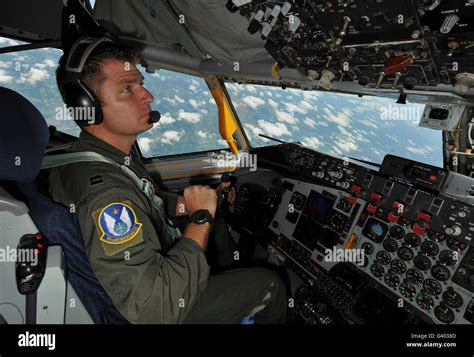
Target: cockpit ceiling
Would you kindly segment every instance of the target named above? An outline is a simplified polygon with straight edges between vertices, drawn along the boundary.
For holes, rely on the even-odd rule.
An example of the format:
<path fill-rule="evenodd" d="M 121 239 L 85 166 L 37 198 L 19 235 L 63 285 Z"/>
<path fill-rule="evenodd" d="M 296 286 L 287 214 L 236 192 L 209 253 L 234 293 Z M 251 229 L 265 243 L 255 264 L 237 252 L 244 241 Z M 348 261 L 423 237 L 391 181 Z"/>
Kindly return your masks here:
<path fill-rule="evenodd" d="M 304 89 L 330 89 L 335 91 L 369 95 L 380 95 L 384 91 L 391 91 L 396 94 L 403 90 L 408 93 L 413 90 L 437 92 L 450 92 L 461 96 L 469 103 L 474 103 L 474 31 L 473 27 L 474 7 L 460 0 L 449 2 L 433 2 L 433 6 L 427 6 L 428 0 L 406 0 L 388 3 L 369 0 L 364 2 L 351 1 L 327 2 L 314 0 L 303 3 L 279 1 L 269 2 L 257 1 L 195 0 L 121 0 L 97 0 L 93 15 L 118 36 L 145 44 L 143 56 L 148 65 L 177 70 L 218 75 L 227 80 L 300 87 Z M 291 26 L 290 16 L 297 16 L 297 26 Z M 456 59 L 456 68 L 449 65 Z M 451 12 L 451 7 L 463 8 Z M 278 70 L 272 67 L 276 62 L 279 66 Z M 331 3 L 329 9 L 322 6 Z M 364 24 L 356 19 L 365 19 Z M 447 16 L 454 13 L 463 15 Z"/>

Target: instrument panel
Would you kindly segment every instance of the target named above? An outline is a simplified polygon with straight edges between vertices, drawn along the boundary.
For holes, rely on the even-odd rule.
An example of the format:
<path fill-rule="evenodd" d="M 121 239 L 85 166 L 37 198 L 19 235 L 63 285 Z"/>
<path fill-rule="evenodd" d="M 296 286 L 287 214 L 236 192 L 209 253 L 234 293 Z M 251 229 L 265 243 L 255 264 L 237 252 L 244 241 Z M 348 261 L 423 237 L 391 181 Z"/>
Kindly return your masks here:
<path fill-rule="evenodd" d="M 277 236 L 274 246 L 298 267 L 315 280 L 327 279 L 340 263 L 349 264 L 356 270 L 386 291 L 399 306 L 408 306 L 423 320 L 440 324 L 472 324 L 472 304 L 474 293 L 474 206 L 443 193 L 443 183 L 450 172 L 397 157 L 386 157 L 384 162 L 378 170 L 324 154 L 293 144 L 285 144 L 275 147 L 279 150 L 278 159 L 286 158 L 289 169 L 299 173 L 299 178 L 284 178 L 282 200 L 268 228 Z M 399 170 L 405 174 L 391 175 L 394 165 L 407 170 Z M 351 299 L 346 299 L 339 308 L 343 309 L 351 305 Z M 343 293 L 339 292 L 330 295 L 335 299 Z M 259 153 L 265 158 L 266 150 Z"/>

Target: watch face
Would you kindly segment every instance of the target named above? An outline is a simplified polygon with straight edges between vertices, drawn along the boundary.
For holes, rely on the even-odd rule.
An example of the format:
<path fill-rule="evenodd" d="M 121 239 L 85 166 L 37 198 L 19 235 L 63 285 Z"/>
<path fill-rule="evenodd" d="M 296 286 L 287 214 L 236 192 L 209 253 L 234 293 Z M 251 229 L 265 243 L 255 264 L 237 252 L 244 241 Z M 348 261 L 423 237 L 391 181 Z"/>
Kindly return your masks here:
<path fill-rule="evenodd" d="M 201 209 L 203 210 L 198 210 L 193 213 L 192 214 L 192 219 L 195 223 L 202 224 L 208 222 L 210 222 L 210 214 L 208 210 L 207 210 Z"/>

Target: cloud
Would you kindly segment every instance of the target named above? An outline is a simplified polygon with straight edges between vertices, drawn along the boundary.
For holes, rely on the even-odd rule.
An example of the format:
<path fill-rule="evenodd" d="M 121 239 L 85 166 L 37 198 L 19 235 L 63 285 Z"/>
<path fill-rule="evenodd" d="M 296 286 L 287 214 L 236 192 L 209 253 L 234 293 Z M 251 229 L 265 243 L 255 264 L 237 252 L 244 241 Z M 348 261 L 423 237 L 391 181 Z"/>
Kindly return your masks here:
<path fill-rule="evenodd" d="M 181 109 L 179 112 L 179 118 L 182 119 L 187 122 L 192 123 L 196 123 L 200 121 L 202 116 L 201 115 L 200 113 L 186 112 L 185 111 Z"/>
<path fill-rule="evenodd" d="M 11 67 L 12 64 L 13 63 L 9 61 L 7 62 L 0 61 L 0 69 L 3 68 L 7 68 Z"/>
<path fill-rule="evenodd" d="M 153 140 L 149 138 L 143 137 L 139 137 L 138 140 L 139 145 L 141 150 L 144 155 L 147 154 L 149 154 L 151 144 L 153 143 Z"/>
<path fill-rule="evenodd" d="M 248 92 L 253 93 L 257 93 L 257 89 L 253 86 L 251 85 L 247 85 L 246 88 Z"/>
<path fill-rule="evenodd" d="M 276 119 L 281 122 L 285 122 L 289 124 L 296 124 L 297 122 L 296 118 L 292 115 L 289 113 L 281 111 L 275 111 Z"/>
<path fill-rule="evenodd" d="M 162 115 L 160 121 L 156 124 L 160 124 L 165 125 L 174 123 L 176 120 L 171 116 L 169 112 L 165 113 L 167 114 Z"/>
<path fill-rule="evenodd" d="M 304 123 L 312 128 L 316 127 L 317 125 L 316 121 L 313 120 L 309 118 L 305 118 L 303 121 Z"/>
<path fill-rule="evenodd" d="M 45 66 L 51 67 L 49 68 L 54 68 L 58 66 L 58 63 L 51 59 L 48 58 L 44 60 L 43 63 L 47 65 Z"/>
<path fill-rule="evenodd" d="M 38 68 L 36 64 L 35 66 L 31 67 L 27 73 L 23 72 L 20 77 L 20 79 L 16 82 L 21 83 L 27 83 L 33 85 L 37 82 L 41 81 L 49 77 L 49 73 L 44 69 L 40 68 Z"/>
<path fill-rule="evenodd" d="M 174 142 L 178 142 L 181 138 L 183 134 L 184 133 L 173 130 L 169 130 L 171 131 L 165 131 L 161 136 L 161 143 L 166 144 L 171 144 Z"/>
<path fill-rule="evenodd" d="M 306 110 L 302 108 L 298 105 L 296 105 L 292 103 L 285 103 L 286 109 L 291 112 L 297 112 L 302 114 L 306 114 L 307 112 Z"/>
<path fill-rule="evenodd" d="M 195 109 L 199 109 L 199 107 L 203 106 L 207 103 L 204 101 L 199 101 L 198 103 L 198 101 L 194 99 L 190 99 L 189 102 L 190 105 Z"/>
<path fill-rule="evenodd" d="M 263 120 L 258 120 L 258 124 L 259 126 L 268 136 L 277 137 L 277 138 L 283 135 L 286 135 L 291 136 L 291 133 L 288 129 L 284 123 L 274 123 Z"/>
<path fill-rule="evenodd" d="M 255 109 L 259 106 L 265 104 L 265 101 L 262 99 L 258 97 L 252 96 L 247 96 L 242 99 L 242 100 L 245 104 Z"/>
<path fill-rule="evenodd" d="M 303 140 L 302 141 L 303 145 L 311 147 L 316 149 L 320 148 L 323 144 L 318 138 L 314 137 L 308 137 Z"/>
<path fill-rule="evenodd" d="M 0 43 L 1 47 L 6 47 L 19 45 L 19 42 L 12 40 L 8 38 L 2 37 L 0 37 Z"/>
<path fill-rule="evenodd" d="M 324 108 L 324 111 L 326 115 L 326 119 L 331 122 L 333 122 L 339 125 L 345 126 L 349 126 L 351 121 L 350 117 L 352 116 L 352 113 L 350 109 L 344 109 L 337 115 L 331 112 L 328 108 Z"/>
<path fill-rule="evenodd" d="M 278 108 L 278 103 L 271 99 L 268 99 L 268 103 L 273 107 L 276 109 Z"/>
<path fill-rule="evenodd" d="M 175 94 L 174 98 L 163 97 L 162 99 L 172 104 L 172 105 L 183 104 L 185 103 L 185 100 L 180 97 L 176 95 Z"/>
<path fill-rule="evenodd" d="M 9 75 L 4 71 L 6 70 L 0 69 L 0 83 L 10 83 L 13 79 L 13 77 Z"/>
<path fill-rule="evenodd" d="M 198 88 L 197 87 L 196 85 L 192 84 L 190 85 L 189 86 L 189 90 L 195 93 L 197 93 Z"/>
<path fill-rule="evenodd" d="M 208 138 L 210 134 L 203 131 L 199 130 L 197 133 L 198 136 L 204 139 Z"/>

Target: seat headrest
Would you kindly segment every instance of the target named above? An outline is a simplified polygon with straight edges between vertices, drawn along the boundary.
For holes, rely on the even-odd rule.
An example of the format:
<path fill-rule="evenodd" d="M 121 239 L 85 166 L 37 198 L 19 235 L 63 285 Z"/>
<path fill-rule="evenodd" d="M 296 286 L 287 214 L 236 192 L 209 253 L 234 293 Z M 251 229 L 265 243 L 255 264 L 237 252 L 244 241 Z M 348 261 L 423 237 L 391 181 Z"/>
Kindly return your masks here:
<path fill-rule="evenodd" d="M 21 95 L 7 88 L 0 87 L 0 180 L 7 180 L 17 182 L 30 182 L 37 176 L 41 168 L 44 152 L 49 140 L 49 133 L 47 125 L 43 116 L 36 108 L 33 104 Z"/>

